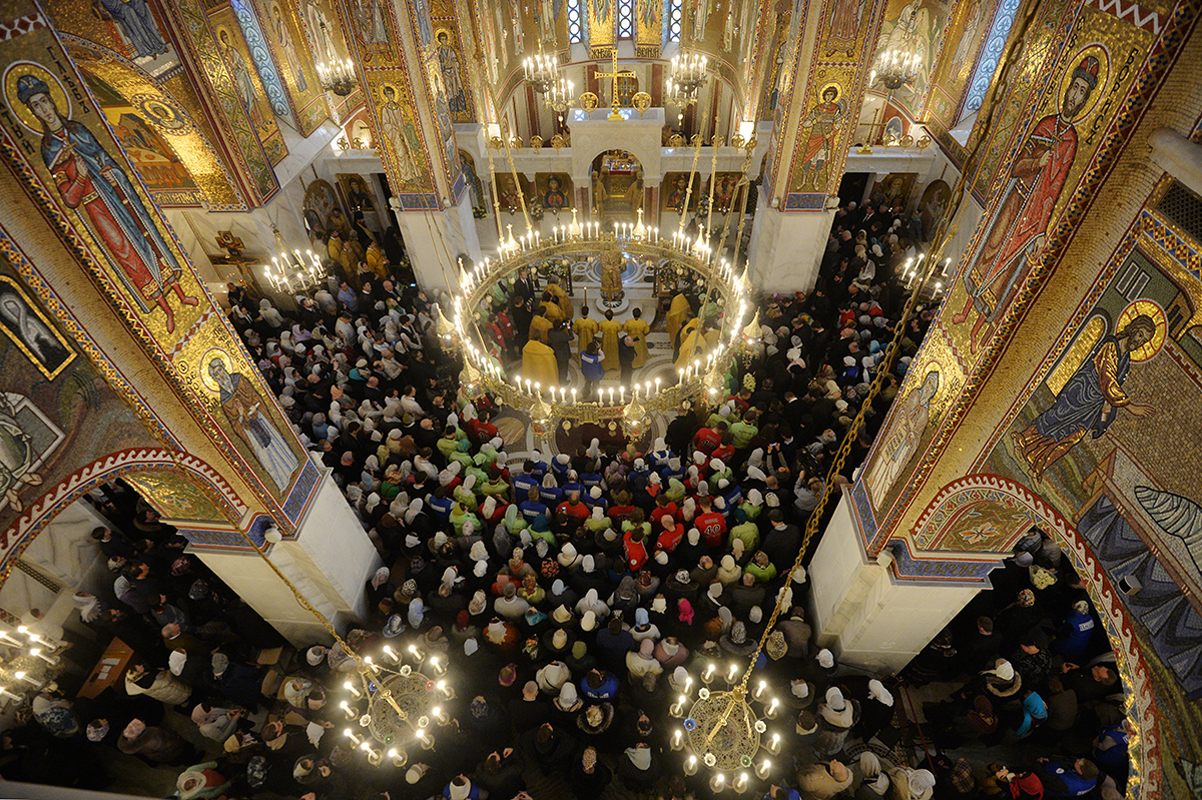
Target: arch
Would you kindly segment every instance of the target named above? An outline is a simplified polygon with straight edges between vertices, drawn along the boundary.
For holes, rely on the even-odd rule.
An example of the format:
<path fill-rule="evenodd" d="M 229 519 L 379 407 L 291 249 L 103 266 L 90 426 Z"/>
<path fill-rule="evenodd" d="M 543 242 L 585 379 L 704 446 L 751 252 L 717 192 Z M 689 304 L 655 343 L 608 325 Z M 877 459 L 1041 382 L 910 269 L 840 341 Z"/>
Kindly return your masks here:
<path fill-rule="evenodd" d="M 187 454 L 177 454 L 159 448 L 133 448 L 115 452 L 79 468 L 28 505 L 8 529 L 0 533 L 0 586 L 6 580 L 16 561 L 37 535 L 65 508 L 101 483 L 139 472 L 166 472 L 185 476 L 201 487 L 209 501 L 225 515 L 230 522 L 236 523 L 245 515 L 247 508 L 220 474 L 203 460 Z"/>
<path fill-rule="evenodd" d="M 1019 502 L 1043 530 L 1054 538 L 1072 562 L 1104 624 L 1126 692 L 1127 704 L 1126 712 L 1132 728 L 1130 740 L 1131 776 L 1128 782 L 1128 797 L 1160 797 L 1163 783 L 1161 749 L 1156 723 L 1158 714 L 1149 665 L 1119 594 L 1088 544 L 1080 535 L 1073 524 L 1029 488 L 999 475 L 975 473 L 950 483 L 935 496 L 915 525 L 916 536 L 924 527 L 949 516 L 939 513 L 966 495 L 992 493 Z M 991 550 L 1001 552 L 1013 546 L 1013 540 L 1004 545 L 1000 540 Z"/>
<path fill-rule="evenodd" d="M 113 51 L 77 36 L 63 35 L 64 46 L 84 75 L 100 82 L 113 95 L 120 98 L 134 111 L 129 115 L 145 123 L 148 130 L 183 165 L 196 187 L 186 192 L 173 192 L 158 185 L 139 169 L 139 175 L 159 204 L 165 206 L 198 205 L 201 197 L 215 210 L 245 210 L 246 205 L 238 193 L 235 182 L 206 133 L 195 120 L 204 120 L 197 97 L 177 98 L 141 67 Z M 127 150 L 130 143 L 118 134 Z M 138 161 L 131 159 L 137 169 Z"/>

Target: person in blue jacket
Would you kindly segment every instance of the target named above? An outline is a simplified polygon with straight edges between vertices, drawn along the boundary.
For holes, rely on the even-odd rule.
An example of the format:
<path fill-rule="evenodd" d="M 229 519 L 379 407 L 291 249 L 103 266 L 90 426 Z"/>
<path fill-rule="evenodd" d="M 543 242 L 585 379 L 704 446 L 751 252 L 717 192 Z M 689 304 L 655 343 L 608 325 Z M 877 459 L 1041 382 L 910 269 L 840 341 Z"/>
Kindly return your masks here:
<path fill-rule="evenodd" d="M 1046 759 L 1038 759 L 1042 765 L 1041 779 L 1043 783 L 1046 797 L 1083 797 L 1091 794 L 1097 785 L 1099 774 L 1098 767 L 1086 758 L 1080 758 L 1073 762 L 1053 762 Z"/>
<path fill-rule="evenodd" d="M 1053 642 L 1052 649 L 1062 655 L 1067 661 L 1079 662 L 1086 655 L 1096 624 L 1090 613 L 1089 603 L 1085 600 L 1081 600 L 1074 603 L 1071 611 L 1064 621 L 1064 634 Z"/>

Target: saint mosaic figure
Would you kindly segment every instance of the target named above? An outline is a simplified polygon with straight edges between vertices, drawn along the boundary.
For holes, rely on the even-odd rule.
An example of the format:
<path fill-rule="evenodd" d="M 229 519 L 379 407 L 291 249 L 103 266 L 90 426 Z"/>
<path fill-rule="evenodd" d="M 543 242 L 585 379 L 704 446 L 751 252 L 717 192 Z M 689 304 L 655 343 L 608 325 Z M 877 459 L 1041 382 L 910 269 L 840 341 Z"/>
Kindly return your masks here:
<path fill-rule="evenodd" d="M 971 347 L 976 350 L 981 330 L 994 322 L 1043 255 L 1049 223 L 1075 157 L 1078 140 L 1075 123 L 1098 84 L 1100 62 L 1091 55 L 1084 58 L 1074 69 L 1065 89 L 1058 112 L 1044 117 L 1034 126 L 1012 164 L 1009 178 L 1002 192 L 1003 199 L 991 222 L 989 235 L 981 247 L 979 256 L 965 275 L 968 296 L 962 309 L 951 318 L 956 325 L 966 321 L 975 309 L 977 317 L 971 333 Z"/>
<path fill-rule="evenodd" d="M 218 392 L 220 406 L 237 436 L 256 458 L 281 492 L 287 488 L 291 477 L 298 465 L 298 459 L 273 424 L 262 411 L 263 400 L 249 378 L 239 373 L 230 373 L 223 355 L 214 355 L 202 368 Z"/>
<path fill-rule="evenodd" d="M 179 281 L 182 270 L 127 175 L 118 163 L 83 124 L 63 117 L 47 83 L 36 75 L 24 75 L 16 81 L 17 97 L 43 125 L 41 155 L 68 207 L 82 212 L 98 242 L 106 251 L 143 313 L 148 313 L 156 306 L 165 313 L 169 334 L 175 330 L 174 312 L 166 299 L 166 291 L 172 291 L 183 305 L 196 306 L 198 301 L 184 293 Z"/>
<path fill-rule="evenodd" d="M 802 125 L 809 133 L 802 161 L 803 180 L 800 187 L 804 190 L 808 184 L 816 191 L 822 190 L 828 182 L 829 170 L 827 165 L 834 154 L 835 139 L 844 121 L 845 107 L 839 99 L 840 90 L 837 85 L 832 84 L 822 88 L 821 101 L 812 108 Z"/>
<path fill-rule="evenodd" d="M 1133 318 L 1116 334 L 1104 337 L 1091 355 L 1065 384 L 1052 406 L 1041 414 L 1024 431 L 1012 433 L 1016 447 L 1030 472 L 1037 480 L 1054 463 L 1073 448 L 1089 433 L 1094 439 L 1101 438 L 1116 419 L 1121 407 L 1140 419 L 1155 411 L 1153 406 L 1133 402 L 1122 388 L 1128 376 L 1133 354 L 1153 342 L 1157 336 L 1158 326 L 1151 316 L 1140 314 Z"/>

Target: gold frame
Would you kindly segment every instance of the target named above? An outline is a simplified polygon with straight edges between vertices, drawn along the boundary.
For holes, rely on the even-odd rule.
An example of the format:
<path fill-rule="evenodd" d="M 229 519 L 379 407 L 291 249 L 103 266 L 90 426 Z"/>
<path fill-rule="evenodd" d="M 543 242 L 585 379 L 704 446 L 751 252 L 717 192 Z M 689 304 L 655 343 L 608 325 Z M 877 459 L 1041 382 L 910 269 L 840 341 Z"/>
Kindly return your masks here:
<path fill-rule="evenodd" d="M 53 322 L 49 319 L 38 305 L 32 301 L 21 285 L 12 277 L 5 275 L 0 275 L 0 283 L 4 284 L 14 290 L 18 295 L 52 333 L 69 356 L 53 371 L 48 370 L 29 350 L 27 346 L 9 330 L 8 325 L 0 325 L 4 333 L 17 347 L 38 369 L 48 380 L 54 380 L 74 361 L 78 354 L 74 348 L 74 344 L 64 337 Z"/>

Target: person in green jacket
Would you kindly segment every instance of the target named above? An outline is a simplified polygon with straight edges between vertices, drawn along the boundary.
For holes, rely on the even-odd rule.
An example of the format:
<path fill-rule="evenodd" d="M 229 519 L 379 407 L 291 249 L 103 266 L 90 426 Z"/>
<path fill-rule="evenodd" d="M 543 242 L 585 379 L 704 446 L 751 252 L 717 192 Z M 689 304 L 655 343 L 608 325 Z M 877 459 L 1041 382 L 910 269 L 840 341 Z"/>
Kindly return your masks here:
<path fill-rule="evenodd" d="M 732 435 L 732 442 L 736 450 L 746 450 L 760 431 L 755 424 L 756 416 L 756 411 L 752 408 L 744 414 L 742 419 L 731 425 L 729 429 Z"/>
<path fill-rule="evenodd" d="M 752 560 L 744 570 L 745 574 L 751 574 L 759 584 L 766 584 L 774 579 L 777 574 L 777 569 L 770 561 L 767 553 L 761 550 L 757 550 Z"/>

